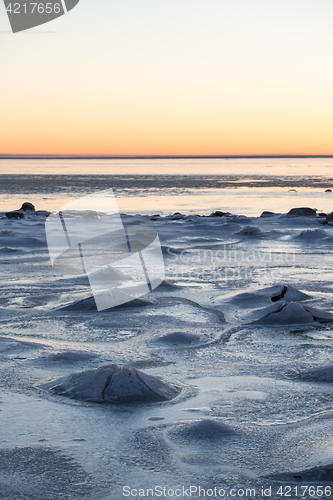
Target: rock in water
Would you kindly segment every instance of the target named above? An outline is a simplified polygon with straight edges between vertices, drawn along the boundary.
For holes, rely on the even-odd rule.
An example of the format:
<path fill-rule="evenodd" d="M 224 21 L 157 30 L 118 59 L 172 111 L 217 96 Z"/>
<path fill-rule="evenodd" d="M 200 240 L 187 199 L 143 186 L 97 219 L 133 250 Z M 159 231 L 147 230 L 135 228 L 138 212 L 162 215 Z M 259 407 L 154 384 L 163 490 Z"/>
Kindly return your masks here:
<path fill-rule="evenodd" d="M 51 381 L 41 385 L 38 387 L 56 394 L 79 400 L 100 403 L 106 402 L 115 404 L 120 403 L 144 402 L 155 401 L 164 401 L 172 399 L 181 391 L 181 387 L 174 384 L 167 383 L 156 377 L 151 376 L 133 368 L 121 367 L 117 365 L 113 364 L 68 375 Z"/>
<path fill-rule="evenodd" d="M 33 204 L 29 202 L 24 202 L 21 207 L 20 210 L 23 211 L 35 211 L 35 208 Z"/>
<path fill-rule="evenodd" d="M 308 207 L 301 207 L 299 208 L 293 208 L 286 214 L 289 216 L 316 216 L 316 210 Z"/>
<path fill-rule="evenodd" d="M 13 211 L 5 214 L 7 219 L 20 219 L 24 218 L 24 214 L 22 212 L 18 211 Z"/>
<path fill-rule="evenodd" d="M 267 217 L 271 217 L 275 215 L 275 213 L 270 211 L 265 211 L 259 216 L 263 218 Z"/>
<path fill-rule="evenodd" d="M 218 211 L 216 211 L 212 213 L 211 212 L 210 217 L 221 217 L 227 214 L 225 213 L 227 212 Z"/>

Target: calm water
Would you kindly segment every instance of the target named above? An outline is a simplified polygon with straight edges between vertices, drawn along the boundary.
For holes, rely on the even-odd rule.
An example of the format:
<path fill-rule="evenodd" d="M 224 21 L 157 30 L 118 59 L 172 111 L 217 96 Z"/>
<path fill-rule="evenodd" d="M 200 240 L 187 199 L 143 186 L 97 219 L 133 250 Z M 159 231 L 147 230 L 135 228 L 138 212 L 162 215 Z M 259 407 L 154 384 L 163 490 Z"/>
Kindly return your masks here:
<path fill-rule="evenodd" d="M 0 175 L 9 173 L 18 174 L 51 175 L 117 175 L 121 174 L 129 175 L 248 175 L 309 176 L 313 175 L 320 176 L 333 176 L 333 158 L 273 158 L 245 159 L 240 159 L 177 159 L 107 160 L 12 160 L 0 159 Z"/>
<path fill-rule="evenodd" d="M 115 191 L 119 208 L 122 212 L 133 213 L 154 213 L 167 214 L 176 212 L 206 214 L 218 209 L 257 217 L 264 209 L 276 212 L 285 212 L 296 206 L 309 206 L 325 212 L 333 212 L 333 193 L 325 193 L 326 188 L 333 188 L 333 158 L 287 158 L 261 159 L 200 159 L 122 160 L 0 160 L 0 210 L 5 211 L 19 208 L 22 201 L 30 201 L 39 209 L 56 210 L 69 201 L 91 193 L 110 188 Z"/>

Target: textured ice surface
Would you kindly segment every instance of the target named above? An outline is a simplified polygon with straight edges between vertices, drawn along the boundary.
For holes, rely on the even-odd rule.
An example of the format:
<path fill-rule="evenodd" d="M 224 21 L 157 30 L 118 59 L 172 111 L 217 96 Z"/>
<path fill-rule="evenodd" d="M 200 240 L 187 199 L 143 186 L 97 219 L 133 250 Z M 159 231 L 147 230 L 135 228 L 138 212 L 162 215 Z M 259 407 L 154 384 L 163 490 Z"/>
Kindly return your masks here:
<path fill-rule="evenodd" d="M 333 257 L 328 244 L 331 229 L 315 217 L 291 217 L 276 215 L 249 219 L 237 216 L 169 218 L 122 215 L 124 224 L 151 224 L 157 229 L 165 252 L 166 280 L 158 289 L 127 305 L 99 313 L 96 309 L 86 276 L 56 275 L 48 259 L 41 217 L 31 215 L 21 220 L 0 219 L 0 247 L 15 250 L 0 252 L 1 284 L 0 335 L 0 450 L 0 498 L 37 500 L 59 498 L 90 498 L 94 500 L 122 500 L 122 485 L 131 484 L 148 488 L 155 484 L 191 485 L 194 479 L 207 489 L 218 483 L 227 488 L 278 484 L 298 484 L 331 477 L 324 472 L 332 463 L 332 412 L 333 350 L 332 308 Z M 261 237 L 234 234 L 250 224 L 261 230 Z M 47 450 L 59 450 L 60 461 Z M 114 369 L 112 364 L 133 368 Z M 42 391 L 39 385 L 51 380 Z M 91 493 L 86 484 L 96 485 Z"/>

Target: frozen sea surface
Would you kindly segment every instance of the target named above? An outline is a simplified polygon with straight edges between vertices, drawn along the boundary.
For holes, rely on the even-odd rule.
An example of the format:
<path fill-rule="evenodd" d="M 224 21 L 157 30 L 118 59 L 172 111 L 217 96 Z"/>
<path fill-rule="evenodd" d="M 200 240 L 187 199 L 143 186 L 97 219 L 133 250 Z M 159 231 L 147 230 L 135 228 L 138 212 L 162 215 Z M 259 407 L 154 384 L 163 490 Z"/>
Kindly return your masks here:
<path fill-rule="evenodd" d="M 329 242 L 333 236 L 333 227 L 320 224 L 320 217 L 288 217 L 284 214 L 249 219 L 233 215 L 218 217 L 151 217 L 147 215 L 122 215 L 123 224 L 149 224 L 157 230 L 163 247 L 166 275 L 165 282 L 151 293 L 129 304 L 97 313 L 86 276 L 57 275 L 51 266 L 47 251 L 43 216 L 30 215 L 20 220 L 7 219 L 0 214 L 0 385 L 0 498 L 8 500 L 39 500 L 68 499 L 119 500 L 124 498 L 123 486 L 145 491 L 159 485 L 171 490 L 181 487 L 224 488 L 228 497 L 231 489 L 254 488 L 260 498 L 261 487 L 272 488 L 272 498 L 281 498 L 277 488 L 309 486 L 302 498 L 330 498 L 309 487 L 331 486 L 333 478 L 333 393 L 332 252 Z M 142 378 L 159 379 L 180 389 L 171 399 L 108 404 L 80 400 L 73 391 L 67 397 L 49 389 L 49 382 L 63 377 L 72 382 L 72 374 L 111 365 L 128 366 Z M 203 498 L 193 490 L 192 499 Z"/>

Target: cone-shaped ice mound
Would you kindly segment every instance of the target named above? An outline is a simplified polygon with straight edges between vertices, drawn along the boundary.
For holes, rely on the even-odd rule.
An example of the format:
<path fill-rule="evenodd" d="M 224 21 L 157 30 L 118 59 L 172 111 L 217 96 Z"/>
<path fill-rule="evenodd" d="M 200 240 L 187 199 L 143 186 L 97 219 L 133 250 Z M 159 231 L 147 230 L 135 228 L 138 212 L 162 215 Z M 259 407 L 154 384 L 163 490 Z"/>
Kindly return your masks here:
<path fill-rule="evenodd" d="M 316 242 L 326 240 L 328 239 L 331 240 L 331 236 L 325 230 L 319 229 L 306 229 L 294 237 L 294 239 L 307 242 Z"/>
<path fill-rule="evenodd" d="M 298 373 L 298 377 L 304 380 L 318 382 L 330 383 L 333 382 L 333 365 L 326 365 L 317 367 Z"/>
<path fill-rule="evenodd" d="M 220 439 L 228 436 L 234 433 L 234 429 L 230 426 L 220 421 L 216 420 L 207 419 L 203 419 L 198 421 L 186 422 L 175 425 L 170 432 L 170 436 L 176 439 L 179 438 L 194 440 L 201 439 Z"/>
<path fill-rule="evenodd" d="M 238 232 L 235 234 L 242 235 L 248 235 L 257 236 L 262 234 L 261 229 L 255 226 L 246 226 Z"/>
<path fill-rule="evenodd" d="M 117 365 L 113 364 L 68 375 L 51 381 L 38 386 L 43 389 L 59 395 L 79 400 L 100 403 L 124 403 L 158 401 L 164 401 L 172 399 L 181 391 L 181 387 L 174 384 L 167 383 L 156 377 L 151 376 L 133 368 L 121 367 Z"/>
<path fill-rule="evenodd" d="M 94 297 L 88 297 L 88 298 L 73 302 L 67 305 L 57 308 L 62 311 L 75 312 L 97 312 L 96 302 Z M 126 303 L 116 306 L 118 310 L 121 308 L 140 307 L 147 306 L 152 304 L 152 302 L 145 299 L 138 298 L 130 300 Z M 108 312 L 107 308 L 105 311 Z"/>
<path fill-rule="evenodd" d="M 200 335 L 187 333 L 188 332 L 173 332 L 168 334 L 167 334 L 157 338 L 156 342 L 168 345 L 181 345 L 192 344 L 200 341 Z"/>
<path fill-rule="evenodd" d="M 261 307 L 277 302 L 283 299 L 286 303 L 294 301 L 302 301 L 310 298 L 310 296 L 298 290 L 290 285 L 276 285 L 273 286 L 253 291 L 242 293 L 235 296 L 230 299 L 231 302 L 244 308 Z"/>
<path fill-rule="evenodd" d="M 313 468 L 295 472 L 288 472 L 280 474 L 274 475 L 274 479 L 277 479 L 283 481 L 294 482 L 299 481 L 303 481 L 302 485 L 307 483 L 305 482 L 319 482 L 319 481 L 324 483 L 333 481 L 333 464 L 328 464 L 330 465 L 325 465 L 314 467 Z M 322 498 L 326 498 L 324 495 Z"/>
<path fill-rule="evenodd" d="M 328 312 L 324 311 L 294 302 L 287 303 L 283 301 L 279 301 L 270 306 L 253 312 L 245 316 L 243 319 L 261 324 L 270 325 L 281 325 L 304 324 L 318 322 L 324 322 L 333 321 L 333 314 Z"/>
<path fill-rule="evenodd" d="M 307 311 L 304 308 L 301 304 L 294 302 L 287 303 L 284 302 L 276 304 L 276 310 L 272 312 L 270 310 L 267 315 L 265 314 L 270 307 L 263 311 L 265 315 L 257 321 L 264 324 L 280 325 L 287 324 L 302 324 L 313 323 L 315 320 L 313 316 Z"/>

